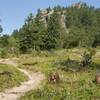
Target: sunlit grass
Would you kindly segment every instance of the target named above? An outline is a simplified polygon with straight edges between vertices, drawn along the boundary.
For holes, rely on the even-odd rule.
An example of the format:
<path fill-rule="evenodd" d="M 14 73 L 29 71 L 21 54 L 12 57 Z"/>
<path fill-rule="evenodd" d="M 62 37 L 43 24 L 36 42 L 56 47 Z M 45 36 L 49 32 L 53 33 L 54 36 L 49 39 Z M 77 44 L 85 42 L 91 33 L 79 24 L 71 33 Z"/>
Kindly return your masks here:
<path fill-rule="evenodd" d="M 60 78 L 61 78 L 59 83 L 55 84 L 51 84 L 46 81 L 48 80 L 45 80 L 41 88 L 37 90 L 31 91 L 25 94 L 26 95 L 22 97 L 21 100 L 99 100 L 100 98 L 100 85 L 94 82 L 95 78 L 96 72 L 99 71 L 100 63 L 100 56 L 99 56 L 97 51 L 96 55 L 93 58 L 93 60 L 94 64 L 87 68 L 87 69 L 76 72 L 66 71 L 63 70 L 59 67 L 62 67 L 62 65 L 58 64 L 57 63 L 66 61 L 69 57 L 72 61 L 73 60 L 80 62 L 82 57 L 81 55 L 82 55 L 85 50 L 81 49 L 74 49 L 70 50 L 61 50 L 55 51 L 55 53 L 51 56 L 44 57 L 40 56 L 39 59 L 32 57 L 30 61 L 29 59 L 28 62 L 36 62 L 35 65 L 28 66 L 24 66 L 24 68 L 28 68 L 29 70 L 34 72 L 35 71 L 39 71 L 43 72 L 48 78 L 48 73 L 49 73 L 53 70 L 58 71 L 59 75 L 60 73 Z M 78 67 L 80 66 L 76 66 L 75 68 Z"/>
<path fill-rule="evenodd" d="M 11 66 L 3 64 L 0 64 L 0 92 L 5 90 L 6 89 L 16 86 L 22 84 L 20 83 L 24 81 L 27 80 L 27 77 L 22 73 L 15 68 Z M 4 73 L 4 74 L 3 75 L 3 73 Z"/>
<path fill-rule="evenodd" d="M 60 83 L 55 84 L 51 84 L 47 82 L 46 81 L 42 88 L 37 90 L 31 91 L 27 93 L 25 93 L 27 94 L 20 99 L 23 100 L 97 100 L 95 99 L 99 100 L 100 98 L 100 85 L 97 84 L 93 82 L 95 74 L 95 71 L 91 69 L 88 70 L 84 72 L 85 71 L 83 71 L 76 73 L 69 72 L 59 71 L 61 78 L 61 79 Z"/>

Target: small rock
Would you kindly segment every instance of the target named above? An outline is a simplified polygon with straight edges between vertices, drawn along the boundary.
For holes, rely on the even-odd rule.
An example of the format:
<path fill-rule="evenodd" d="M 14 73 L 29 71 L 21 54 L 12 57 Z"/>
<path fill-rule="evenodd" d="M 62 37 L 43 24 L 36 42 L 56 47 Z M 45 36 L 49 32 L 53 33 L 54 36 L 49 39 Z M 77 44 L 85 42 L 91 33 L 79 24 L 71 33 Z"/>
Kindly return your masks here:
<path fill-rule="evenodd" d="M 96 74 L 95 79 L 97 84 L 98 82 L 100 85 L 100 73 Z"/>

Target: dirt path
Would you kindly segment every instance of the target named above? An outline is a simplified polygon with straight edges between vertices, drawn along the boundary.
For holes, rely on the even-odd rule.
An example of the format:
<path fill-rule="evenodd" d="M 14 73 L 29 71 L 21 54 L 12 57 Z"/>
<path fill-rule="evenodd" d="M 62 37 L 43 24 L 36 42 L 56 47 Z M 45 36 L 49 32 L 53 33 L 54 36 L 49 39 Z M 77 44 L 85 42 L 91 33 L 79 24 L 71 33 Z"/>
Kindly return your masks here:
<path fill-rule="evenodd" d="M 38 88 L 40 83 L 41 83 L 42 79 L 43 81 L 44 79 L 45 78 L 43 74 L 39 72 L 32 74 L 28 73 L 26 70 L 18 68 L 17 65 L 18 64 L 8 59 L 4 60 L 0 60 L 0 63 L 12 65 L 15 67 L 17 67 L 15 68 L 22 72 L 27 76 L 28 76 L 29 80 L 25 82 L 23 82 L 20 86 L 5 90 L 5 92 L 1 93 L 0 94 L 0 100 L 19 100 L 19 98 L 25 94 L 27 92 L 34 89 Z"/>

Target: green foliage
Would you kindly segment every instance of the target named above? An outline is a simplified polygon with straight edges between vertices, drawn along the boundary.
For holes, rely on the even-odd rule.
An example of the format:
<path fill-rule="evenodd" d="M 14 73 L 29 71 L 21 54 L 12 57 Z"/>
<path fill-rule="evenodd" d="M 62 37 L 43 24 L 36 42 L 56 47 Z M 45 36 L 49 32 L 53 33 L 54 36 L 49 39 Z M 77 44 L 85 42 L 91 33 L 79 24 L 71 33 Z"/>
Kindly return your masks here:
<path fill-rule="evenodd" d="M 77 47 L 79 45 L 80 37 L 81 34 L 80 33 L 81 30 L 77 29 L 79 28 L 73 27 L 74 28 L 70 29 L 69 33 L 67 33 L 64 44 L 65 49 L 66 48 L 70 47 L 68 48 L 73 47 Z"/>
<path fill-rule="evenodd" d="M 0 34 L 3 30 L 1 24 L 0 26 Z M 1 18 L 0 21 L 1 23 Z"/>
<path fill-rule="evenodd" d="M 4 48 L 5 49 L 1 49 L 0 52 L 0 57 L 3 58 L 7 58 L 8 56 L 8 51 Z"/>
<path fill-rule="evenodd" d="M 0 24 L 0 33 L 1 33 L 3 29 L 2 28 Z"/>
<path fill-rule="evenodd" d="M 26 20 L 25 25 L 22 25 L 24 26 L 20 29 L 19 33 L 21 33 L 21 36 L 19 42 L 19 49 L 22 53 L 26 53 L 27 52 L 31 50 L 29 49 L 39 50 L 41 48 L 42 49 L 44 45 L 43 41 L 46 29 L 45 29 L 44 25 L 40 20 L 40 15 L 36 15 L 38 16 L 34 19 L 33 15 L 31 13 Z"/>
<path fill-rule="evenodd" d="M 92 57 L 96 54 L 96 50 L 92 48 L 88 48 L 88 52 L 85 51 L 82 56 L 82 60 L 80 65 L 81 67 L 85 67 L 89 66 L 92 62 L 93 57 L 92 59 Z"/>
<path fill-rule="evenodd" d="M 86 6 L 82 6 L 80 9 L 76 7 L 77 8 L 70 7 L 72 8 L 68 8 L 68 12 L 66 14 L 66 24 L 67 28 L 72 29 L 68 32 L 71 33 L 70 39 L 69 40 L 69 35 L 66 36 L 69 42 L 70 40 L 72 43 L 68 45 L 71 46 L 72 44 L 72 47 L 76 46 L 85 47 L 89 47 L 87 46 L 91 47 L 93 44 L 95 39 L 95 35 L 93 35 L 97 33 L 96 25 L 97 27 L 97 21 L 95 13 L 95 9 L 92 9 L 90 6 L 89 8 L 86 4 Z M 78 26 L 75 28 L 73 27 Z"/>
<path fill-rule="evenodd" d="M 95 47 L 100 45 L 100 28 L 99 30 L 100 24 L 100 9 L 97 9 L 93 7 L 89 7 L 86 3 L 78 3 L 73 6 L 67 7 L 65 7 L 57 6 L 51 9 L 50 7 L 45 10 L 38 10 L 36 16 L 34 17 L 32 13 L 30 14 L 29 15 L 25 21 L 24 25 L 18 30 L 14 30 L 11 36 L 4 35 L 0 37 L 0 47 L 2 47 L 13 48 L 17 50 L 19 50 L 20 53 L 29 53 L 33 51 L 34 50 L 38 51 L 43 50 L 61 49 L 64 48 L 83 47 Z M 62 26 L 64 25 L 65 27 Z"/>
<path fill-rule="evenodd" d="M 2 35 L 0 38 L 0 47 L 5 48 L 3 47 L 8 47 L 9 42 L 8 41 L 9 36 L 7 35 Z"/>
<path fill-rule="evenodd" d="M 83 57 L 81 63 L 80 67 L 85 67 L 89 66 L 92 62 L 92 55 L 90 53 L 84 52 L 83 56 L 81 57 Z"/>
<path fill-rule="evenodd" d="M 58 15 L 57 12 L 54 12 L 50 17 L 48 24 L 47 31 L 47 33 L 45 41 L 45 48 L 48 50 L 59 48 L 60 47 L 59 43 L 60 44 L 61 30 L 62 32 L 61 28 L 60 21 L 59 23 L 60 17 L 59 13 Z"/>
<path fill-rule="evenodd" d="M 69 51 L 68 52 L 60 50 L 58 51 L 54 51 L 60 56 L 56 55 L 45 57 L 39 57 L 37 60 L 37 57 L 32 58 L 28 60 L 27 58 L 24 62 L 29 61 L 27 62 L 32 61 L 32 62 L 37 61 L 36 63 L 37 63 L 36 65 L 32 65 L 31 69 L 28 65 L 28 70 L 33 71 L 39 71 L 44 72 L 46 76 L 51 72 L 56 70 L 59 73 L 60 77 L 60 82 L 56 84 L 51 84 L 44 80 L 44 81 L 39 89 L 30 91 L 25 94 L 25 95 L 20 98 L 22 100 L 57 100 L 92 100 L 99 99 L 100 97 L 100 92 L 99 94 L 100 89 L 100 85 L 93 82 L 95 79 L 95 75 L 97 70 L 98 72 L 100 68 L 100 61 L 98 65 L 96 63 L 89 65 L 91 66 L 86 69 L 88 70 L 85 70 L 77 71 L 78 67 L 80 67 L 79 64 L 80 64 L 78 60 L 76 62 L 77 57 L 81 58 L 80 57 L 82 52 L 84 52 L 83 47 L 82 49 L 77 48 L 73 49 L 69 49 Z M 96 60 L 100 60 L 100 58 L 96 58 L 99 56 L 97 55 L 95 55 Z M 68 58 L 67 60 L 66 61 L 67 56 Z M 99 53 L 99 49 L 98 52 L 96 53 Z M 95 53 L 93 53 L 94 56 Z M 95 62 L 94 59 L 93 62 Z M 23 60 L 22 57 L 21 59 Z M 72 59 L 74 58 L 75 60 Z M 94 52 L 94 50 L 92 51 Z M 69 56 L 70 58 L 69 60 Z M 25 66 L 24 68 L 26 68 Z M 30 63 L 31 65 L 31 62 Z M 63 68 L 65 69 L 62 69 Z"/>
<path fill-rule="evenodd" d="M 17 38 L 19 37 L 19 33 L 17 29 L 15 29 L 12 33 L 11 37 L 12 35 L 12 37 Z"/>

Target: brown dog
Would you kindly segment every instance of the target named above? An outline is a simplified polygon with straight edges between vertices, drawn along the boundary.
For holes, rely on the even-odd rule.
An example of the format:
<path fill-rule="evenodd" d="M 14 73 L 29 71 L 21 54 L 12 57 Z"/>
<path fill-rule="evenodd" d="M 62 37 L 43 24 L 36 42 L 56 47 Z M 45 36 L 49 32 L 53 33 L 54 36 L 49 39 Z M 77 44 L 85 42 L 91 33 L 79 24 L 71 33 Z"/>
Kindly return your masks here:
<path fill-rule="evenodd" d="M 50 82 L 54 82 L 55 83 L 59 82 L 60 78 L 59 74 L 57 73 L 59 72 L 51 72 L 49 75 L 48 81 Z"/>

